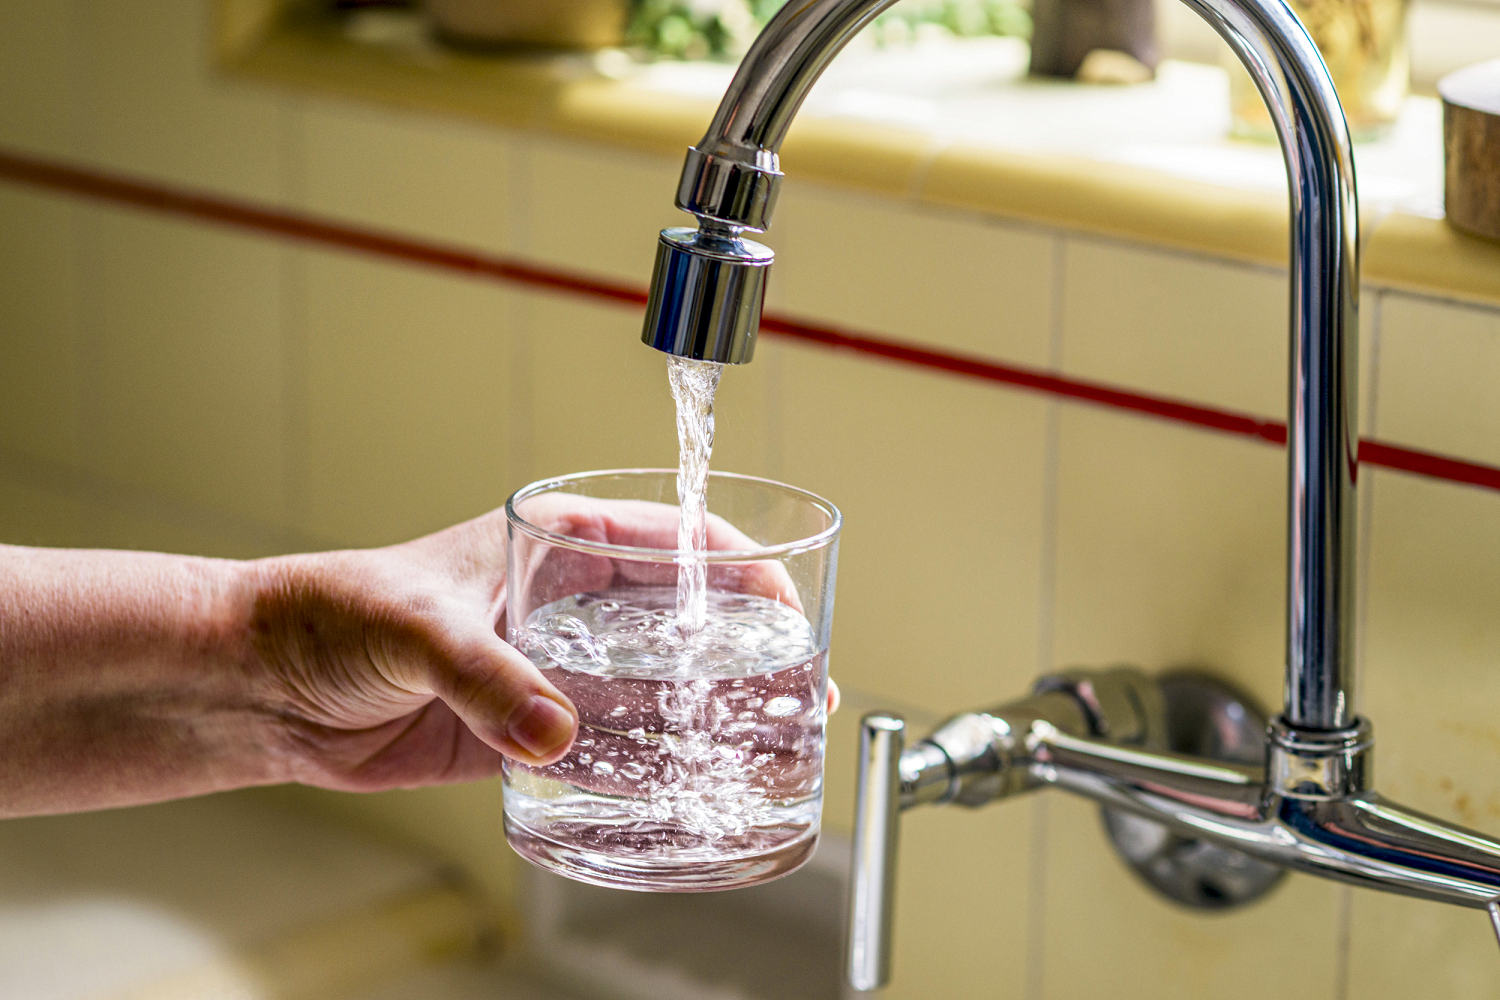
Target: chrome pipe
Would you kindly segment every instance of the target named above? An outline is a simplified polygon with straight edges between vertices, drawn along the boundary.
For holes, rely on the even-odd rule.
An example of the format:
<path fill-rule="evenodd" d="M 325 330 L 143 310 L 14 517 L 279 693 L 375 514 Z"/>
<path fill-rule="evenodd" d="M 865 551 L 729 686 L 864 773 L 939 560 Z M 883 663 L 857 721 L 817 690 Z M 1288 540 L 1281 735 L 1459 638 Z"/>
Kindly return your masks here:
<path fill-rule="evenodd" d="M 1500 841 L 1389 802 L 1373 792 L 1349 798 L 1321 799 L 1278 795 L 1246 768 L 1164 754 L 1136 752 L 1053 731 L 1039 733 L 1033 771 L 1041 781 L 1115 808 L 1165 824 L 1179 834 L 1216 842 L 1283 867 L 1361 886 L 1434 901 L 1486 910 L 1500 899 Z"/>
<path fill-rule="evenodd" d="M 1154 682 L 1136 670 L 1116 668 L 1097 672 L 1074 671 L 1042 678 L 1031 696 L 996 708 L 953 716 L 916 745 L 903 749 L 904 725 L 895 717 L 876 714 L 864 718 L 856 819 L 850 962 L 850 981 L 864 990 L 886 983 L 889 974 L 893 877 L 900 811 L 927 804 L 982 805 L 1051 786 L 1094 801 L 1109 811 L 1142 817 L 1179 836 L 1214 845 L 1287 870 L 1302 871 L 1354 885 L 1500 913 L 1500 841 L 1407 809 L 1366 790 L 1370 742 L 1367 726 L 1317 739 L 1273 722 L 1267 763 L 1255 766 L 1166 752 L 1159 743 L 1167 716 Z M 1239 901 L 1258 896 L 1269 884 L 1263 882 Z M 1336 744 L 1338 752 L 1328 754 L 1320 744 Z M 1232 866 L 1245 871 L 1248 858 Z"/>
<path fill-rule="evenodd" d="M 873 989 L 889 980 L 894 902 L 894 890 L 901 783 L 901 768 L 905 723 L 898 717 L 873 713 L 862 718 L 859 764 L 858 790 L 849 905 L 850 924 L 849 933 L 848 975 L 851 985 L 861 990 Z"/>
<path fill-rule="evenodd" d="M 1352 620 L 1358 298 L 1357 272 L 1358 226 L 1354 168 L 1348 132 L 1331 80 L 1314 43 L 1283 0 L 1184 0 L 1223 36 L 1250 72 L 1271 113 L 1286 161 L 1290 199 L 1290 384 L 1289 388 L 1286 718 L 1293 727 L 1336 731 L 1354 725 Z M 785 5 L 758 37 L 734 76 L 704 137 L 689 150 L 676 201 L 711 232 L 763 231 L 769 224 L 780 179 L 779 148 L 811 86 L 857 31 L 896 0 L 809 0 Z M 709 334 L 681 331 L 681 312 L 705 312 L 700 301 L 653 293 L 653 302 L 676 302 L 677 313 L 649 310 L 643 340 L 671 353 L 673 344 L 709 340 Z M 742 299 L 715 298 L 709 311 L 744 317 L 739 327 L 712 331 L 718 343 L 739 344 L 754 336 L 745 326 L 756 309 Z M 693 251 L 678 246 L 658 268 L 654 288 L 698 266 L 675 258 Z"/>

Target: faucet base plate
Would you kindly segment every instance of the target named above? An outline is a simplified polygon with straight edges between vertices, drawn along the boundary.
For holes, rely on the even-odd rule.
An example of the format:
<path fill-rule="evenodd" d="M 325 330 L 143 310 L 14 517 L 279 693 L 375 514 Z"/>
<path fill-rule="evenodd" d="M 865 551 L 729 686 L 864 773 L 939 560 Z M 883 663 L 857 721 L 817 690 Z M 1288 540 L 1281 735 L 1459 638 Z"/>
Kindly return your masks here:
<path fill-rule="evenodd" d="M 1162 825 L 1127 812 L 1101 809 L 1105 829 L 1118 853 L 1145 883 L 1177 903 L 1200 909 L 1224 910 L 1249 903 L 1272 889 L 1285 873 L 1284 869 L 1243 853 L 1207 841 L 1181 836 Z M 1227 762 L 1257 764 L 1265 762 L 1267 717 L 1248 696 L 1206 673 L 1185 671 L 1165 674 L 1157 679 L 1165 705 L 1163 725 L 1149 736 L 1154 748 Z"/>

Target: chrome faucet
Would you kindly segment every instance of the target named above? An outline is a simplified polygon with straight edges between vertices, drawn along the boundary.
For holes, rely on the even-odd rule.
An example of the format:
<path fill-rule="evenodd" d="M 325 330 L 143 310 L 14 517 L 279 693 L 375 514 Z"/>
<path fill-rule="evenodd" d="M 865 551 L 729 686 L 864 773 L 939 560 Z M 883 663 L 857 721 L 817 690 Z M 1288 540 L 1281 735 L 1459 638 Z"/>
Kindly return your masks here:
<path fill-rule="evenodd" d="M 1500 842 L 1387 802 L 1371 789 L 1371 727 L 1354 712 L 1353 639 L 1358 223 L 1354 169 L 1347 128 L 1331 80 L 1314 44 L 1283 0 L 1184 0 L 1219 32 L 1246 66 L 1270 109 L 1288 169 L 1291 217 L 1287 636 L 1285 710 L 1267 724 L 1244 697 L 1207 677 L 1171 675 L 1153 679 L 1129 668 L 1042 677 L 1031 696 L 993 709 L 957 715 L 909 748 L 900 718 L 876 713 L 863 719 L 851 908 L 850 980 L 859 989 L 887 982 L 899 811 L 927 802 L 978 805 L 1050 784 L 1102 803 L 1117 847 L 1152 885 L 1185 903 L 1214 907 L 1240 904 L 1265 892 L 1287 868 L 1351 883 L 1486 910 L 1500 935 Z M 781 178 L 778 149 L 809 88 L 853 34 L 897 0 L 801 0 L 784 5 L 745 56 L 704 138 L 688 152 L 675 203 L 697 218 L 697 228 L 666 229 L 661 235 L 642 340 L 670 354 L 723 363 L 750 361 L 772 252 L 742 235 L 767 229 Z"/>

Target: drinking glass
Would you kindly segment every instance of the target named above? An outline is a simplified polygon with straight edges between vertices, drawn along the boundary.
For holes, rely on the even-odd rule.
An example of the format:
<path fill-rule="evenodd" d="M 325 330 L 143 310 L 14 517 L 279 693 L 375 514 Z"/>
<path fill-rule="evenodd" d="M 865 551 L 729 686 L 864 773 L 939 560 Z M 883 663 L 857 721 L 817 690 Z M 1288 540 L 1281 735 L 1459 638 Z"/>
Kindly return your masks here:
<path fill-rule="evenodd" d="M 679 576 L 692 577 L 694 554 L 678 549 L 675 469 L 580 472 L 519 489 L 506 504 L 509 536 L 506 635 L 578 709 L 580 732 L 566 757 L 551 766 L 503 765 L 506 839 L 521 856 L 546 869 L 588 883 L 643 891 L 700 891 L 748 886 L 787 874 L 809 858 L 817 841 L 821 811 L 829 645 L 840 512 L 812 493 L 768 480 L 717 472 L 708 475 L 708 550 L 699 554 L 705 623 L 696 632 L 679 618 Z"/>

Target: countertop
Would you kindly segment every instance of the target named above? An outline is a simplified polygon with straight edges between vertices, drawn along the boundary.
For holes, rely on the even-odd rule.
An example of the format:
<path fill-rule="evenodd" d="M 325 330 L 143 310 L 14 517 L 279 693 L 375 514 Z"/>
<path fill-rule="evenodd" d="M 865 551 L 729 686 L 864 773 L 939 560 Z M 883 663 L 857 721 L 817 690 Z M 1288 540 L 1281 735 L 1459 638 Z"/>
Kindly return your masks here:
<path fill-rule="evenodd" d="M 1218 67 L 1167 61 L 1153 83 L 1128 86 L 1095 86 L 1032 80 L 1025 76 L 1025 46 L 1012 39 L 932 39 L 885 51 L 853 44 L 815 87 L 782 152 L 789 185 L 800 177 L 902 199 L 1039 222 L 1233 258 L 1278 263 L 1286 259 L 1287 221 L 1285 169 L 1276 146 L 1228 139 L 1228 76 Z M 453 51 L 431 40 L 415 18 L 384 13 L 343 20 L 287 17 L 227 52 L 221 65 L 233 75 L 305 91 L 340 94 L 432 113 L 483 120 L 512 129 L 534 129 L 675 157 L 700 135 L 734 69 L 726 63 L 640 63 L 621 51 L 568 55 L 485 55 Z M 1366 278 L 1383 285 L 1484 302 L 1500 302 L 1500 245 L 1461 234 L 1443 222 L 1441 109 L 1436 99 L 1412 97 L 1389 137 L 1357 146 Z"/>

